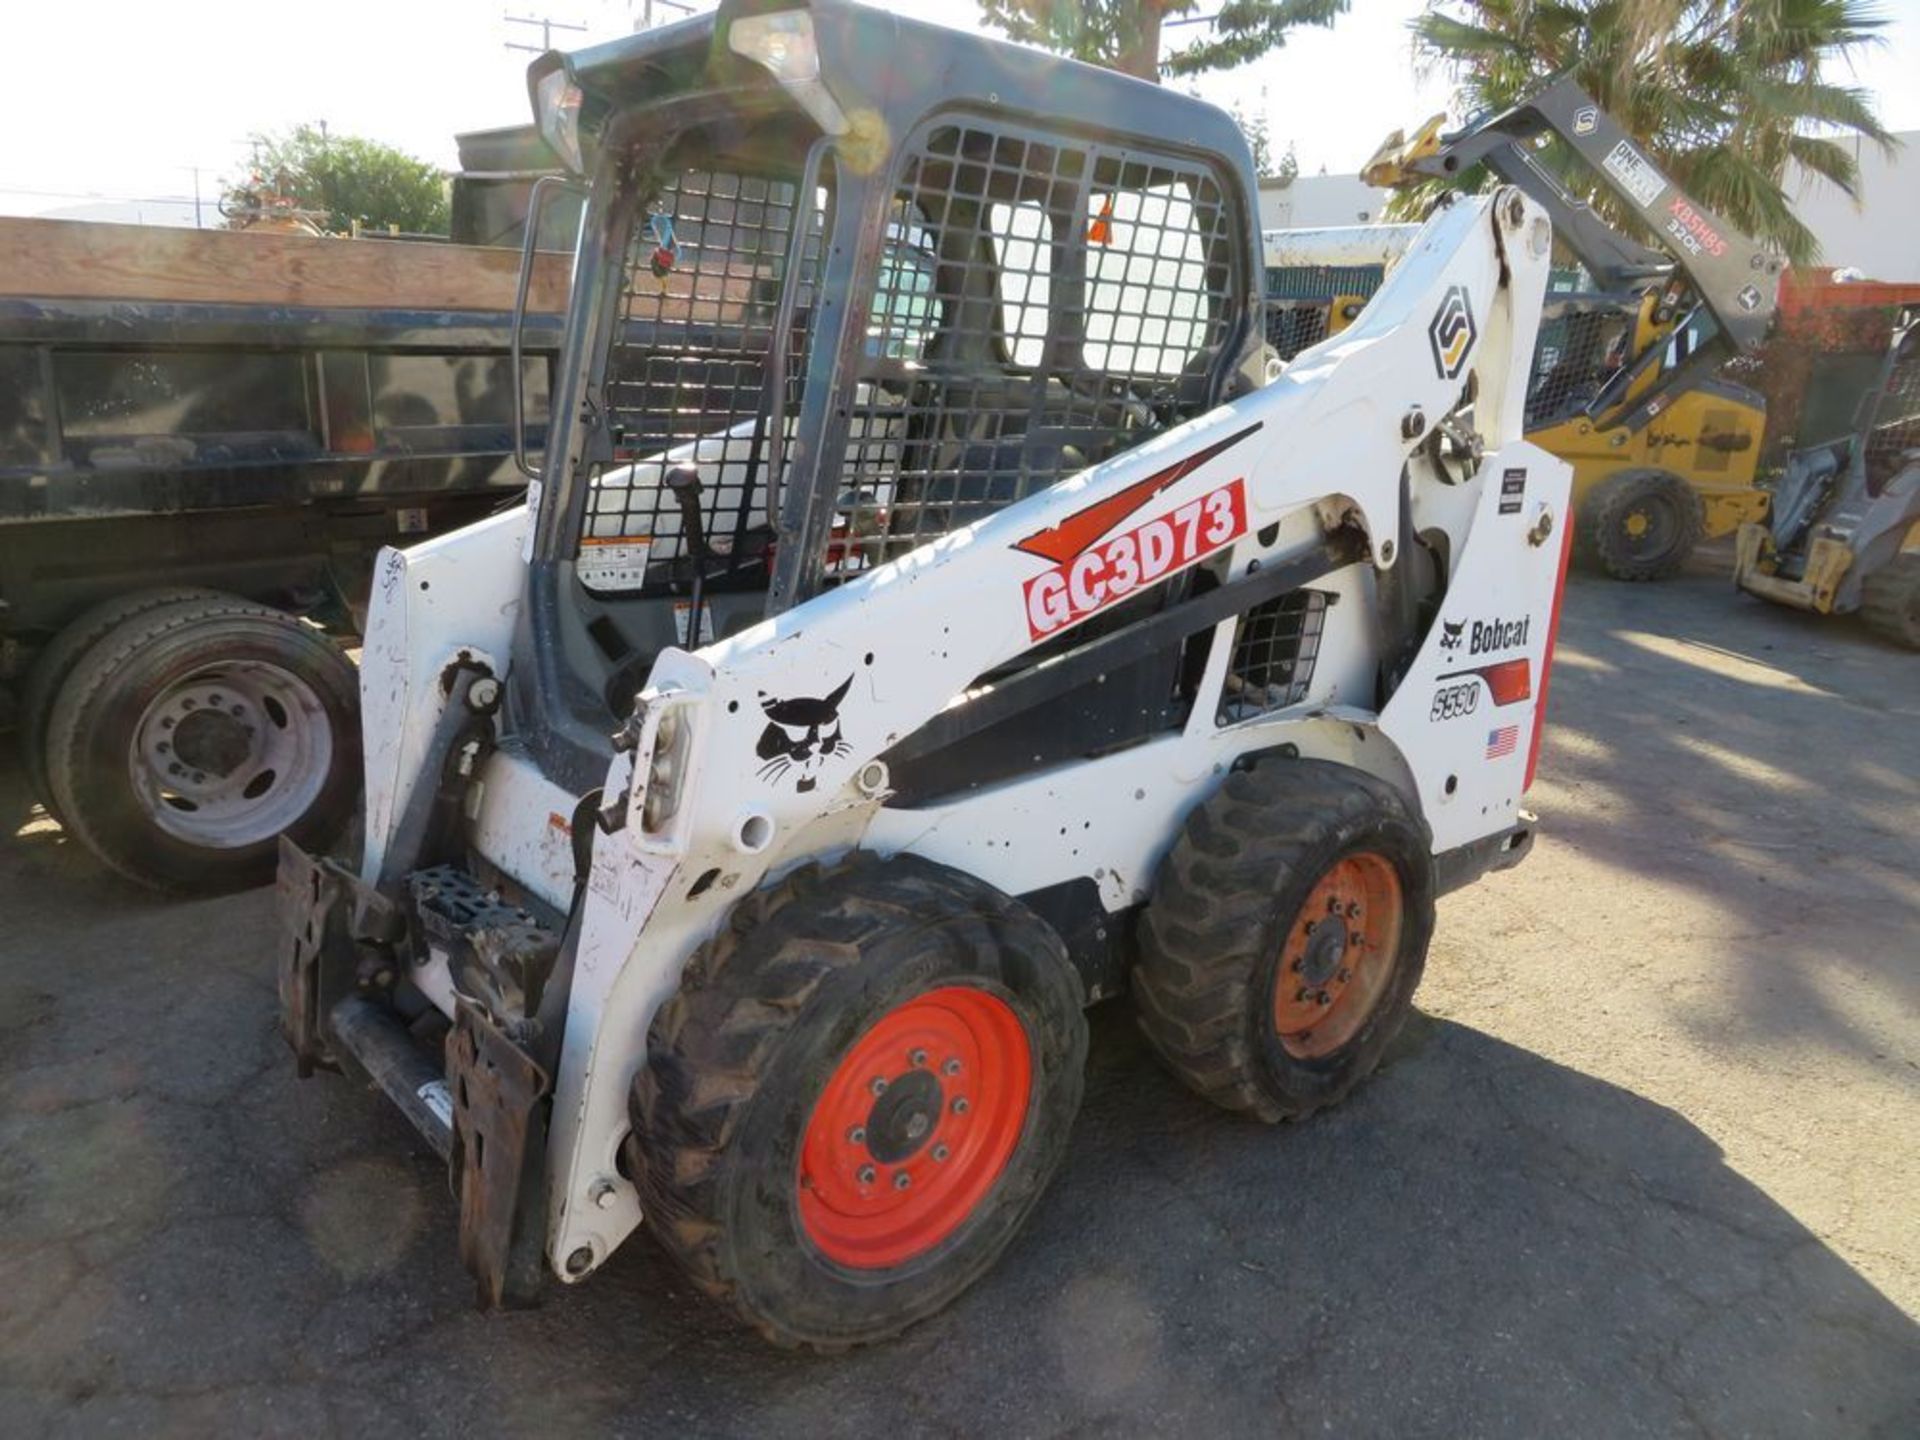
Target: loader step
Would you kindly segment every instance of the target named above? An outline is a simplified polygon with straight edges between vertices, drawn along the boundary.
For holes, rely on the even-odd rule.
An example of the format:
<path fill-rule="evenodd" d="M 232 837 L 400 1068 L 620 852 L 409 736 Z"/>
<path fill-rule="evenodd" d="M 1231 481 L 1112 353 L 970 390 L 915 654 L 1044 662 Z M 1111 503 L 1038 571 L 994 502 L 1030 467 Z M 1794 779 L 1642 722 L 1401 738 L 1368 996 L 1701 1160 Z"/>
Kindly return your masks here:
<path fill-rule="evenodd" d="M 419 941 L 415 953 L 424 956 L 430 948 L 445 951 L 456 990 L 474 998 L 503 1023 L 532 1017 L 539 1007 L 541 995 L 560 948 L 561 936 L 526 908 L 512 903 L 457 866 L 443 865 L 415 872 L 409 879 Z"/>

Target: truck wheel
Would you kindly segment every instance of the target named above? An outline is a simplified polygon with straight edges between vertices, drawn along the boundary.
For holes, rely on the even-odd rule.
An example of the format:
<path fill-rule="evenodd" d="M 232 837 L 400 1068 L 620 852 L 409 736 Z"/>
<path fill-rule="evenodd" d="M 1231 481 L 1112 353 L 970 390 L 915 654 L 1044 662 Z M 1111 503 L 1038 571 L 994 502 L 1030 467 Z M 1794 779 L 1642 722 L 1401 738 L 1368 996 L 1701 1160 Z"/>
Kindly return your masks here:
<path fill-rule="evenodd" d="M 1141 954 L 1131 980 L 1139 1027 L 1178 1077 L 1199 1094 L 1224 1108 L 1266 1120 L 1301 1119 L 1341 1099 L 1371 1071 L 1408 1014 L 1425 962 L 1434 916 L 1434 891 L 1427 837 L 1392 786 L 1348 767 L 1314 760 L 1275 760 L 1234 775 L 1191 815 L 1160 871 L 1141 929 Z"/>
<path fill-rule="evenodd" d="M 130 617 L 91 647 L 64 681 L 48 721 L 46 746 L 50 787 L 68 830 L 105 863 L 139 882 L 164 889 L 212 893 L 263 883 L 274 876 L 278 835 L 285 832 L 311 852 L 324 849 L 350 815 L 360 779 L 356 671 L 333 644 L 291 615 L 229 596 L 182 601 Z"/>
<path fill-rule="evenodd" d="M 680 990 L 660 1011 L 631 1098 L 641 1173 L 635 1177 L 656 1239 L 699 1285 L 776 1343 L 832 1350 L 888 1338 L 948 1304 L 985 1272 L 1016 1234 L 1059 1163 L 1081 1096 L 1087 1039 L 1079 985 L 1055 932 L 1015 901 L 974 879 L 921 859 L 859 856 L 829 872 L 810 867 L 741 903 L 728 926 L 692 959 Z"/>
<path fill-rule="evenodd" d="M 47 773 L 46 740 L 48 721 L 57 694 L 76 664 L 99 639 L 128 619 L 160 607 L 189 600 L 223 598 L 219 592 L 197 587 L 154 587 L 115 596 L 81 613 L 57 634 L 38 655 L 28 673 L 21 695 L 20 752 L 34 796 L 57 821 L 61 818 Z"/>
<path fill-rule="evenodd" d="M 1705 522 L 1699 496 L 1678 476 L 1659 470 L 1627 470 L 1609 476 L 1593 489 L 1579 517 L 1587 549 L 1611 578 L 1629 581 L 1663 580 L 1677 574 L 1702 538 Z"/>
<path fill-rule="evenodd" d="M 1881 636 L 1910 649 L 1920 649 L 1920 553 L 1897 554 L 1887 563 L 1866 577 L 1862 584 L 1860 613 L 1864 622 Z"/>

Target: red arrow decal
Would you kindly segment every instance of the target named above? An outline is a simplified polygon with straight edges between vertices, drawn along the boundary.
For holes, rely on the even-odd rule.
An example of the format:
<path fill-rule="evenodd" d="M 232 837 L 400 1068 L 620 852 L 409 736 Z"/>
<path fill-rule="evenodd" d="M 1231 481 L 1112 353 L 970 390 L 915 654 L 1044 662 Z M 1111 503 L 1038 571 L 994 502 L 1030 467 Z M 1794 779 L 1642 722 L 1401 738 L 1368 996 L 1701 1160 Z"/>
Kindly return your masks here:
<path fill-rule="evenodd" d="M 1120 492 L 1095 503 L 1054 525 L 1013 544 L 1012 548 L 1058 564 L 1065 564 L 1163 491 L 1260 428 L 1258 423 L 1129 486 Z"/>

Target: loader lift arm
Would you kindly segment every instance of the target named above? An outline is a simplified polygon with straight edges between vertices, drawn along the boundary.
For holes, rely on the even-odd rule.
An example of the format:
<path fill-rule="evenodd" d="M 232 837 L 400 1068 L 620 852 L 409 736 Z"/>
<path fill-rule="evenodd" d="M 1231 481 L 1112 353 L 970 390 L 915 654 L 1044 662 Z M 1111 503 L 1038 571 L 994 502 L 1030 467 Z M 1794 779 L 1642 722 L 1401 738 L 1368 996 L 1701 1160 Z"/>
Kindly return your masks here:
<path fill-rule="evenodd" d="M 1441 134 L 1442 116 L 1430 120 L 1409 140 L 1396 131 L 1362 169 L 1366 183 L 1397 189 L 1423 178 L 1451 178 L 1482 162 L 1503 182 L 1519 187 L 1549 212 L 1555 235 L 1592 275 L 1596 289 L 1610 292 L 1648 289 L 1652 284 L 1683 277 L 1735 352 L 1752 349 L 1766 337 L 1774 313 L 1781 260 L 1685 193 L 1570 75 L 1561 75 L 1508 110 L 1473 118 L 1459 131 Z M 1613 227 L 1541 164 L 1531 142 L 1546 134 L 1558 137 L 1661 243 L 1665 253 L 1642 244 Z"/>

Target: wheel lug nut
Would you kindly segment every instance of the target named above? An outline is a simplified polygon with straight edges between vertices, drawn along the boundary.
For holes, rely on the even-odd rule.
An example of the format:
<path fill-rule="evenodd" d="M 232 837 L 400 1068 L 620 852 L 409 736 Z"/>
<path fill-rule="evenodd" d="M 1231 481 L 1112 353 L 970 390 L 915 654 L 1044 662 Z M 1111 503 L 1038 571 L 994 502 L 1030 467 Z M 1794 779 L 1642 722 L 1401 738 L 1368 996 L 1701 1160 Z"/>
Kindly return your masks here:
<path fill-rule="evenodd" d="M 1336 897 L 1330 897 L 1327 904 L 1327 909 L 1329 914 L 1336 915 L 1340 912 L 1340 900 Z"/>
<path fill-rule="evenodd" d="M 915 1049 L 910 1054 L 909 1059 L 912 1066 L 916 1068 L 924 1067 L 927 1062 L 927 1052 L 923 1049 Z"/>
<path fill-rule="evenodd" d="M 172 717 L 162 717 L 160 724 L 163 729 L 172 729 L 175 723 Z"/>
<path fill-rule="evenodd" d="M 961 1062 L 956 1058 L 949 1058 L 942 1067 L 943 1073 L 948 1076 L 957 1076 L 961 1071 Z"/>
<path fill-rule="evenodd" d="M 866 1137 L 866 1133 L 863 1127 L 855 1126 L 850 1129 L 847 1137 L 849 1142 L 856 1145 L 864 1143 Z"/>
<path fill-rule="evenodd" d="M 877 1096 L 885 1092 L 889 1083 L 885 1077 L 875 1076 L 870 1083 L 871 1093 Z"/>
<path fill-rule="evenodd" d="M 1346 908 L 1346 914 L 1348 918 L 1356 918 L 1360 912 L 1360 908 L 1357 902 L 1350 902 Z"/>
<path fill-rule="evenodd" d="M 1304 933 L 1309 936 L 1313 934 L 1317 928 L 1318 921 L 1308 920 L 1304 929 Z"/>
<path fill-rule="evenodd" d="M 951 1152 L 948 1146 L 944 1144 L 938 1144 L 932 1150 L 932 1158 L 937 1162 L 945 1162 L 949 1157 Z"/>
<path fill-rule="evenodd" d="M 1350 973 L 1347 969 L 1343 968 L 1337 972 L 1336 979 L 1343 984 L 1350 980 Z"/>
<path fill-rule="evenodd" d="M 910 1187 L 912 1180 L 911 1175 L 903 1170 L 895 1174 L 893 1182 L 895 1190 L 904 1190 Z"/>
<path fill-rule="evenodd" d="M 951 1107 L 954 1114 L 959 1115 L 966 1115 L 970 1107 L 968 1099 L 962 1095 L 954 1099 Z"/>
<path fill-rule="evenodd" d="M 871 1164 L 860 1168 L 857 1174 L 858 1182 L 863 1186 L 873 1184 L 876 1178 L 876 1170 Z"/>
<path fill-rule="evenodd" d="M 1315 997 L 1316 1003 L 1322 1006 L 1327 1006 L 1330 1002 L 1330 998 L 1327 991 L 1321 989 Z"/>
<path fill-rule="evenodd" d="M 240 717 L 244 715 L 244 707 L 236 704 L 230 708 L 230 713 L 236 717 Z"/>
<path fill-rule="evenodd" d="M 171 748 L 169 742 L 162 741 L 157 744 L 158 752 L 164 754 L 169 753 Z"/>

